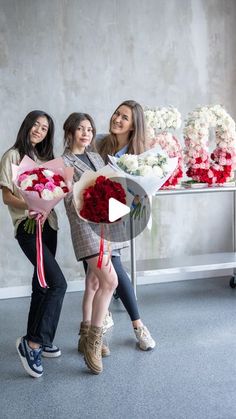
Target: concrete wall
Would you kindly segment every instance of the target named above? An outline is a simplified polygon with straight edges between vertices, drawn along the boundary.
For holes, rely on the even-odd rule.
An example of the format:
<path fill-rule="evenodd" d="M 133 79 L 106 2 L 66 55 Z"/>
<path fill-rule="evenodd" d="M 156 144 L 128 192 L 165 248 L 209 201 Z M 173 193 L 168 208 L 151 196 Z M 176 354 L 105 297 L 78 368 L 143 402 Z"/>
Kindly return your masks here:
<path fill-rule="evenodd" d="M 44 109 L 53 115 L 56 125 L 56 152 L 58 156 L 62 151 L 62 123 L 71 111 L 86 111 L 94 115 L 99 133 L 106 131 L 111 113 L 122 100 L 132 98 L 144 105 L 175 105 L 185 118 L 188 112 L 199 104 L 222 103 L 232 116 L 236 118 L 236 97 L 234 93 L 236 74 L 235 34 L 236 4 L 234 0 L 117 0 L 43 0 L 39 2 L 32 0 L 0 0 L 0 100 L 1 104 L 0 127 L 0 155 L 14 142 L 20 124 L 27 113 L 33 109 Z M 158 256 L 162 257 L 220 251 L 230 251 L 232 247 L 232 200 L 229 193 L 211 196 L 165 197 L 155 200 L 153 211 L 153 233 L 145 232 L 145 250 L 139 238 L 137 253 L 148 258 Z M 0 207 L 0 287 L 30 285 L 31 265 L 24 257 L 13 237 L 13 231 L 7 209 L 1 202 Z M 75 261 L 63 205 L 59 204 L 58 209 L 60 224 L 58 259 L 68 280 L 76 280 L 82 269 Z"/>

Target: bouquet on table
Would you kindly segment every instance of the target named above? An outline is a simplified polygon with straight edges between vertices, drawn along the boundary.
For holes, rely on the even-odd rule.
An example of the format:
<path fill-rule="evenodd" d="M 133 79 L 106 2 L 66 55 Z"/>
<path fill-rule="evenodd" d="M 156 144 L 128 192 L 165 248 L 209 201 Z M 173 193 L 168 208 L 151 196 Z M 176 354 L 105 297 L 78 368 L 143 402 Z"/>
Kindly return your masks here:
<path fill-rule="evenodd" d="M 133 155 L 125 154 L 119 158 L 111 156 L 108 156 L 112 166 L 116 171 L 137 183 L 146 192 L 146 196 L 154 195 L 170 177 L 178 164 L 178 157 L 171 158 L 162 150 L 160 146 L 158 146 L 138 155 Z M 142 215 L 144 209 L 143 204 L 143 197 L 141 197 L 139 202 L 136 204 L 131 212 L 131 215 Z M 132 190 L 128 191 L 134 196 L 139 195 L 139 191 Z"/>
<path fill-rule="evenodd" d="M 92 171 L 87 171 L 83 173 L 79 181 L 75 182 L 73 188 L 73 200 L 76 211 L 79 217 L 86 222 L 90 223 L 101 224 L 100 235 L 99 257 L 97 266 L 101 269 L 104 252 L 104 230 L 105 228 L 109 229 L 109 225 L 115 223 L 110 221 L 109 216 L 109 203 L 110 197 L 126 205 L 127 203 L 127 194 L 125 186 L 115 180 L 112 180 L 112 176 L 116 178 L 116 172 L 107 165 L 96 172 Z M 110 244 L 108 240 L 108 253 L 110 256 Z M 120 220 L 116 220 L 117 223 Z"/>
<path fill-rule="evenodd" d="M 39 282 L 41 287 L 46 288 L 47 286 L 45 278 L 43 262 L 42 241 L 42 231 L 41 214 L 44 213 L 49 214 L 56 204 L 61 201 L 72 188 L 73 168 L 65 167 L 64 163 L 62 158 L 57 158 L 39 165 L 27 156 L 26 155 L 18 166 L 12 164 L 13 181 L 27 204 L 30 212 L 32 211 L 37 214 L 36 219 L 28 218 L 25 223 L 25 230 L 29 233 L 34 233 L 35 225 L 36 223 L 36 239 L 37 261 L 37 273 Z"/>

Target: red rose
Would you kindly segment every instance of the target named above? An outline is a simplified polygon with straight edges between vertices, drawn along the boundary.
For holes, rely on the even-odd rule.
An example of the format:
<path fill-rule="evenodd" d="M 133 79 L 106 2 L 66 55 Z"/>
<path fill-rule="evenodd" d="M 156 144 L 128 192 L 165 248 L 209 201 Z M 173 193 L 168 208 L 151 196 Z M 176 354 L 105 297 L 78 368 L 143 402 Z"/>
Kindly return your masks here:
<path fill-rule="evenodd" d="M 83 200 L 84 200 L 82 209 L 80 211 L 80 215 L 84 218 L 90 221 L 98 223 L 109 223 L 109 216 L 108 212 L 109 204 L 109 199 L 112 197 L 125 204 L 126 202 L 126 195 L 124 190 L 121 184 L 117 182 L 113 181 L 109 179 L 104 176 L 99 176 L 96 180 L 95 184 L 85 189 L 83 193 Z"/>

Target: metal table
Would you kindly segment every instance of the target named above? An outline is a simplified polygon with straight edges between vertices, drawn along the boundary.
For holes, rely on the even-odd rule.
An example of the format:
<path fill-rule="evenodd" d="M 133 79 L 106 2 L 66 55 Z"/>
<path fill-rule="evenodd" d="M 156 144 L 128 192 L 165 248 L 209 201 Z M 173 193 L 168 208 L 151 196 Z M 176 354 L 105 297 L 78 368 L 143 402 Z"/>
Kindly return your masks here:
<path fill-rule="evenodd" d="M 183 187 L 176 189 L 166 189 L 158 191 L 155 196 L 158 197 L 169 195 L 191 195 L 208 193 L 232 192 L 233 198 L 233 220 L 232 224 L 233 232 L 233 252 L 221 253 L 215 253 L 193 256 L 185 256 L 181 258 L 162 259 L 136 260 L 135 242 L 135 238 L 131 240 L 130 252 L 131 252 L 130 270 L 131 274 L 131 279 L 136 295 L 137 285 L 137 272 L 142 275 L 152 275 L 156 272 L 160 273 L 160 271 L 164 274 L 177 274 L 189 272 L 196 272 L 213 270 L 218 269 L 223 269 L 236 268 L 236 245 L 235 222 L 235 210 L 236 186 L 213 186 L 211 187 L 202 187 L 197 188 Z M 236 285 L 235 276 L 232 276 L 230 280 L 230 286 L 235 289 Z"/>

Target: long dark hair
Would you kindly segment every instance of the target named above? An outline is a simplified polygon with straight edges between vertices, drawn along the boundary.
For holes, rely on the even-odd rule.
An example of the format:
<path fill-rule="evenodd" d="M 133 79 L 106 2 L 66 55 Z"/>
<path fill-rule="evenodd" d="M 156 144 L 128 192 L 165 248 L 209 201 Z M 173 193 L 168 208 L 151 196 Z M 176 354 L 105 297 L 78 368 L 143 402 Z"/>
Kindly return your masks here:
<path fill-rule="evenodd" d="M 96 147 L 99 153 L 104 160 L 106 160 L 108 154 L 113 155 L 116 153 L 118 145 L 116 135 L 111 132 L 111 125 L 113 116 L 120 107 L 124 105 L 130 108 L 132 112 L 133 124 L 133 129 L 130 133 L 127 154 L 140 154 L 145 151 L 146 147 L 146 133 L 144 113 L 142 106 L 137 102 L 133 100 L 126 100 L 119 105 L 113 113 L 110 120 L 109 128 L 110 134 L 106 136 L 102 140 L 97 142 Z"/>
<path fill-rule="evenodd" d="M 39 110 L 34 110 L 27 114 L 27 115 L 22 123 L 17 136 L 16 141 L 12 148 L 18 150 L 20 155 L 20 161 L 26 155 L 35 160 L 35 156 L 41 160 L 50 160 L 54 158 L 53 150 L 54 140 L 54 123 L 50 115 L 43 111 Z M 30 141 L 30 131 L 36 121 L 40 117 L 47 117 L 49 127 L 48 128 L 47 134 L 43 141 L 37 144 L 33 147 Z"/>
<path fill-rule="evenodd" d="M 75 112 L 71 114 L 70 114 L 63 124 L 64 136 L 64 146 L 65 148 L 69 148 L 71 151 L 73 146 L 75 133 L 77 129 L 82 121 L 87 120 L 89 121 L 93 130 L 93 137 L 90 146 L 91 146 L 95 138 L 96 134 L 96 127 L 93 119 L 89 114 L 85 113 L 79 113 Z"/>

